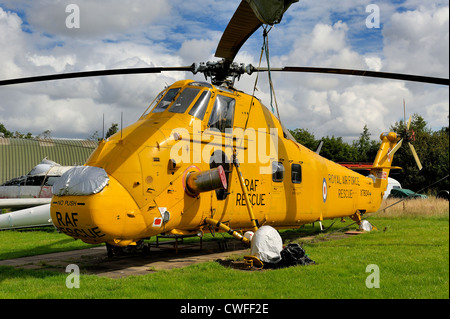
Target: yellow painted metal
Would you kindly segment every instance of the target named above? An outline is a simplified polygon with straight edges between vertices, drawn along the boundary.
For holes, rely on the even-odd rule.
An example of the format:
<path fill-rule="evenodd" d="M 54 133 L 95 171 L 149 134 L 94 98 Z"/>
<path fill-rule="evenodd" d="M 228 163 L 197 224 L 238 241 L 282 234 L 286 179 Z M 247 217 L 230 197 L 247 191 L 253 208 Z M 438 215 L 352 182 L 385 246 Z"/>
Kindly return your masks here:
<path fill-rule="evenodd" d="M 248 197 L 248 193 L 246 189 L 245 183 L 240 167 L 239 161 L 236 158 L 234 162 L 235 165 L 234 165 L 236 169 L 242 192 L 243 192 L 244 197 L 247 208 L 249 214 L 250 220 L 252 224 L 252 229 L 255 233 L 258 229 L 255 216 L 254 215 L 252 205 Z"/>
<path fill-rule="evenodd" d="M 244 260 L 249 269 L 253 267 L 258 268 L 256 269 L 261 269 L 264 267 L 264 263 L 258 258 L 255 256 L 246 255 L 245 257 L 244 255 Z"/>
<path fill-rule="evenodd" d="M 232 229 L 225 224 L 221 222 L 211 218 L 205 218 L 205 222 L 210 225 L 218 228 L 228 233 L 237 239 L 248 245 L 250 244 L 250 241 L 241 234 L 238 232 Z"/>
<path fill-rule="evenodd" d="M 362 175 L 324 158 L 291 139 L 277 118 L 257 99 L 242 92 L 221 88 L 186 80 L 175 83 L 166 90 L 195 88 L 199 92 L 184 113 L 171 112 L 173 101 L 162 112 L 147 112 L 135 123 L 101 143 L 85 164 L 100 167 L 107 172 L 110 182 L 99 194 L 85 196 L 54 196 L 52 200 L 51 215 L 56 227 L 68 235 L 90 243 L 106 242 L 110 244 L 122 246 L 159 234 L 190 234 L 205 230 L 205 218 L 211 218 L 222 223 L 227 222 L 229 228 L 243 231 L 256 229 L 256 220 L 262 225 L 269 225 L 275 228 L 295 228 L 307 223 L 329 219 L 353 216 L 357 212 L 367 214 L 378 210 L 385 192 L 394 154 L 389 154 L 399 140 L 395 133 L 382 133 L 381 144 L 368 177 Z M 186 178 L 190 172 L 203 172 L 211 169 L 217 154 L 224 160 L 220 165 L 224 167 L 227 177 L 227 189 L 211 191 L 193 195 L 185 192 Z M 224 101 L 233 101 L 234 117 L 226 122 L 231 130 L 211 130 L 209 120 L 213 117 L 215 104 L 219 97 Z M 199 119 L 189 113 L 207 92 L 210 97 L 205 103 L 204 115 Z M 235 147 L 239 166 L 233 169 L 233 156 Z M 271 145 L 277 146 L 276 151 L 271 152 Z"/>

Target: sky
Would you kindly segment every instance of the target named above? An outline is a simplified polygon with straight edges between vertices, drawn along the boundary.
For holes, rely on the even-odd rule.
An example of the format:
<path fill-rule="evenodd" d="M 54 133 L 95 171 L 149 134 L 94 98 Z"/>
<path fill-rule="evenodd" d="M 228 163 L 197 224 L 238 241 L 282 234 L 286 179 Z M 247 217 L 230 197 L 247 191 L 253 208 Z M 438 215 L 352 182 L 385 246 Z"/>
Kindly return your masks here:
<path fill-rule="evenodd" d="M 36 1 L 0 0 L 0 80 L 37 75 L 116 68 L 190 65 L 194 62 L 215 61 L 214 53 L 222 33 L 241 0 L 111 0 L 99 1 L 77 0 L 42 0 Z M 297 66 L 311 66 L 362 69 L 449 78 L 449 1 L 384 0 L 343 0 L 338 3 L 322 0 L 301 0 L 289 7 L 280 24 L 276 24 L 269 33 L 270 67 Z M 347 143 L 356 140 L 366 124 L 374 140 L 403 117 L 403 99 L 405 99 L 407 116 L 416 113 L 422 116 L 434 131 L 449 124 L 449 87 L 392 80 L 330 75 L 273 72 L 272 77 L 281 120 L 286 127 L 307 129 L 318 139 L 324 136 L 342 137 Z M 65 80 L 0 87 L 0 121 L 8 130 L 37 135 L 49 129 L 52 137 L 71 138 L 88 138 L 97 131 L 101 136 L 104 116 L 106 129 L 113 123 L 120 123 L 122 112 L 124 127 L 134 123 L 161 90 L 175 81 L 188 78 L 204 80 L 204 76 L 185 72 L 166 72 L 161 74 L 116 76 Z M 258 66 L 262 40 L 262 29 L 258 29 L 236 56 L 236 62 Z M 258 77 L 256 96 L 270 109 L 270 92 L 266 74 Z M 234 85 L 237 89 L 251 93 L 257 76 L 244 76 Z M 73 4 L 79 9 L 79 24 L 74 27 Z"/>

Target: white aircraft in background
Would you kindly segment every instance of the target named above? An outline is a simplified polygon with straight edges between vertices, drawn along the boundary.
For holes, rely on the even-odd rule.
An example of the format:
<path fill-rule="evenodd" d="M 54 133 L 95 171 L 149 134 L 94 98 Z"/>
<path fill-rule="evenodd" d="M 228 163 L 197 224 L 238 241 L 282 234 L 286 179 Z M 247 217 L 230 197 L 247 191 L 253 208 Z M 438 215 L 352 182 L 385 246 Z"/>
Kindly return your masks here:
<path fill-rule="evenodd" d="M 45 158 L 26 175 L 12 179 L 0 185 L 0 209 L 9 209 L 14 211 L 0 215 L 0 230 L 53 225 L 50 216 L 50 203 L 53 195 L 51 190 L 54 183 L 63 173 L 74 166 L 62 166 L 59 164 Z"/>

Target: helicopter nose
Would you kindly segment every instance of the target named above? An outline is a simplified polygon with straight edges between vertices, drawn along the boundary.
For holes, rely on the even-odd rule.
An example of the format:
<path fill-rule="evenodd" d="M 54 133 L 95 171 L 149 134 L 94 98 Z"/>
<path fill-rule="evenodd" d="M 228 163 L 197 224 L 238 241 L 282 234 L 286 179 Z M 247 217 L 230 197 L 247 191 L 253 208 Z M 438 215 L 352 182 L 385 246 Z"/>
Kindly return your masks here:
<path fill-rule="evenodd" d="M 61 176 L 53 188 L 53 195 L 51 206 L 51 215 L 54 225 L 62 232 L 74 238 L 79 239 L 87 243 L 94 244 L 106 242 L 118 246 L 126 246 L 137 241 L 145 230 L 145 223 L 138 213 L 139 208 L 130 193 L 113 177 L 105 172 L 102 168 L 87 166 L 73 168 Z"/>

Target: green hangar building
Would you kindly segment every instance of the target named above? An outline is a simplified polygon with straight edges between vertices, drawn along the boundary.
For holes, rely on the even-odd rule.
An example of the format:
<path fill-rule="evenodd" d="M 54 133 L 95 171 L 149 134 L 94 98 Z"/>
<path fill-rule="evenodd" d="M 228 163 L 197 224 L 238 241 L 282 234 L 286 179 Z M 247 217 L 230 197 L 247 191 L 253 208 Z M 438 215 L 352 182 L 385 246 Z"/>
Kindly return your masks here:
<path fill-rule="evenodd" d="M 63 166 L 83 165 L 97 146 L 98 142 L 91 140 L 52 139 L 32 139 L 10 138 L 4 138 L 0 136 L 0 185 L 11 179 L 28 174 L 31 170 L 45 158 L 55 162 Z"/>

